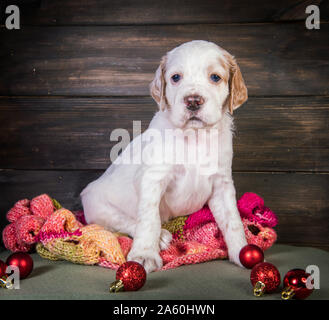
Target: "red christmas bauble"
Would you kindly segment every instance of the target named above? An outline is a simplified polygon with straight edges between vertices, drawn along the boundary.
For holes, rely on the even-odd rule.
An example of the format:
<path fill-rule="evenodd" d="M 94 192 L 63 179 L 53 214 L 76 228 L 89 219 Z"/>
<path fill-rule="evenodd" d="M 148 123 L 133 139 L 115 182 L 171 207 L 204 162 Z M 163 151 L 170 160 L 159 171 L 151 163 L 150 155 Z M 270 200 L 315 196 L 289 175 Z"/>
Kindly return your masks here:
<path fill-rule="evenodd" d="M 118 269 L 116 273 L 116 281 L 111 284 L 110 288 L 110 292 L 116 292 L 121 290 L 130 291 L 136 291 L 143 287 L 146 281 L 146 271 L 142 265 L 134 261 L 127 261 L 121 265 Z"/>
<path fill-rule="evenodd" d="M 1 277 L 6 275 L 6 270 L 7 266 L 6 263 L 1 260 L 0 261 L 0 279 Z"/>
<path fill-rule="evenodd" d="M 241 249 L 239 256 L 240 261 L 243 266 L 249 269 L 253 268 L 255 265 L 264 261 L 264 254 L 262 250 L 257 246 L 252 244 L 248 245 L 247 245 Z"/>
<path fill-rule="evenodd" d="M 279 272 L 277 268 L 273 264 L 265 262 L 262 262 L 253 267 L 250 275 L 250 279 L 252 284 L 254 288 L 254 293 L 257 297 L 261 295 L 265 292 L 270 293 L 275 291 L 279 286 L 281 282 L 281 277 Z"/>
<path fill-rule="evenodd" d="M 20 279 L 24 279 L 25 278 L 32 272 L 33 268 L 33 260 L 30 255 L 24 252 L 17 252 L 12 254 L 7 258 L 6 263 L 7 265 L 16 266 L 18 267 L 20 274 Z"/>
<path fill-rule="evenodd" d="M 282 293 L 282 299 L 286 299 L 285 300 L 293 298 L 298 299 L 305 299 L 312 293 L 314 288 L 309 289 L 308 287 L 307 289 L 307 280 L 310 275 L 311 274 L 307 273 L 302 269 L 293 269 L 289 271 L 288 271 L 284 278 L 283 283 L 284 289 Z M 313 279 L 310 284 L 312 285 L 313 283 Z"/>

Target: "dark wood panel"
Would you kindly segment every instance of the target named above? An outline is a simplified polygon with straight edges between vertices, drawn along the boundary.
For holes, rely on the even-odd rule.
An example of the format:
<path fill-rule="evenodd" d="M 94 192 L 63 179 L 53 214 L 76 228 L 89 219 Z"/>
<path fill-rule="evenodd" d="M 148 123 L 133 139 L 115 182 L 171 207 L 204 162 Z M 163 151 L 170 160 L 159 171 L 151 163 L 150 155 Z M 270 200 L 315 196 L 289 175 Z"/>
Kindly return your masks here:
<path fill-rule="evenodd" d="M 0 168 L 23 169 L 105 169 L 110 163 L 110 149 L 117 141 L 110 141 L 110 133 L 117 128 L 125 128 L 132 134 L 133 121 L 142 121 L 142 131 L 146 128 L 157 108 L 151 98 L 34 98 L 30 97 L 12 98 L 1 97 L 0 102 Z M 328 134 L 329 120 L 329 97 L 310 97 L 278 98 L 252 98 L 235 113 L 236 133 L 234 141 L 234 159 L 233 170 L 240 171 L 329 171 L 329 138 Z"/>
<path fill-rule="evenodd" d="M 293 243 L 303 245 L 311 245 L 328 246 L 329 222 L 328 218 L 329 206 L 328 202 L 329 194 L 329 174 L 303 174 L 297 173 L 293 174 L 275 173 L 235 173 L 234 177 L 238 197 L 248 191 L 257 193 L 265 199 L 266 205 L 278 214 L 279 222 L 277 229 L 279 243 Z M 30 198 L 45 192 L 54 197 L 69 209 L 80 209 L 79 193 L 91 181 L 98 177 L 103 171 L 26 171 L 4 170 L 0 174 L 0 196 L 1 230 L 6 223 L 5 218 L 6 211 L 18 200 L 25 197 Z"/>
<path fill-rule="evenodd" d="M 145 0 L 141 1 L 125 0 L 55 0 L 16 0 L 15 3 L 20 7 L 23 25 L 91 25 L 146 24 L 174 24 L 197 23 L 226 23 L 305 20 L 305 8 L 311 4 L 320 4 L 322 21 L 328 17 L 325 5 L 326 0 L 278 0 L 274 1 L 254 0 L 205 0 L 201 1 L 197 0 Z M 2 0 L 3 6 L 12 4 L 12 0 Z"/>
<path fill-rule="evenodd" d="M 329 97 L 293 97 L 289 98 L 278 97 L 274 98 L 250 98 L 246 104 L 235 113 L 236 133 L 234 143 L 235 158 L 232 169 L 238 170 L 275 171 L 295 170 L 308 171 L 329 171 Z"/>
<path fill-rule="evenodd" d="M 148 95 L 148 87 L 162 55 L 170 49 L 184 42 L 195 39 L 211 40 L 219 44 L 236 56 L 245 78 L 250 95 L 255 96 L 290 95 L 328 95 L 329 69 L 328 56 L 329 24 L 322 24 L 320 30 L 306 30 L 304 23 L 287 23 L 283 24 L 207 25 L 196 25 L 104 27 L 26 27 L 14 32 L 0 28 L 0 40 L 3 47 L 0 53 L 0 95 Z"/>

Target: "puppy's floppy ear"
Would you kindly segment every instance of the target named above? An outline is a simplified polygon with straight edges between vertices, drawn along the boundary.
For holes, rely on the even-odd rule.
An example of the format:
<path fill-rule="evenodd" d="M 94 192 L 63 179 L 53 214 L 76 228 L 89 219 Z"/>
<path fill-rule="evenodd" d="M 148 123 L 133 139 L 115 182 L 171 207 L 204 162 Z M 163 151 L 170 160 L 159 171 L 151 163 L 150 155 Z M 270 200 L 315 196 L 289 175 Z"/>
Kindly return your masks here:
<path fill-rule="evenodd" d="M 228 100 L 228 107 L 231 114 L 233 114 L 233 110 L 237 109 L 239 107 L 245 102 L 246 102 L 248 98 L 248 94 L 246 86 L 239 67 L 234 57 L 230 55 L 228 55 L 229 67 L 230 68 L 229 85 L 230 94 Z"/>
<path fill-rule="evenodd" d="M 165 93 L 166 85 L 165 76 L 166 59 L 167 61 L 166 56 L 163 56 L 161 60 L 160 64 L 156 71 L 155 76 L 153 80 L 150 85 L 150 91 L 151 95 L 153 98 L 157 103 L 161 111 L 164 111 L 167 105 L 166 100 Z"/>

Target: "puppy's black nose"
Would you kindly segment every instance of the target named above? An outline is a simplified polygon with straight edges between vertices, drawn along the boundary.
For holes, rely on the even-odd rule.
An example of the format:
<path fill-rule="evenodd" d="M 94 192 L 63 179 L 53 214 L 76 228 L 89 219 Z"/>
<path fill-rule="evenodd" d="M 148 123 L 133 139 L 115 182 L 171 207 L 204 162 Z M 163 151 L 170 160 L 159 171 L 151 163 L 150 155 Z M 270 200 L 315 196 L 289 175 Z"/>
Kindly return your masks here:
<path fill-rule="evenodd" d="M 184 101 L 188 110 L 192 111 L 196 111 L 200 109 L 200 106 L 204 103 L 204 99 L 201 96 L 197 95 L 189 95 L 191 96 L 186 96 L 184 99 Z"/>

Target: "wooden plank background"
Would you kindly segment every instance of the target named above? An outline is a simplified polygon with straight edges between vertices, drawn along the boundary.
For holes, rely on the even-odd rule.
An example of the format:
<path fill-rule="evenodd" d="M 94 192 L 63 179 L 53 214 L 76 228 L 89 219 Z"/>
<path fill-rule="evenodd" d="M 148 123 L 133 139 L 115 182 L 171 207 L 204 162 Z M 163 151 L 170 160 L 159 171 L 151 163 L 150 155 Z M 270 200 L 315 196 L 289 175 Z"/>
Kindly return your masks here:
<path fill-rule="evenodd" d="M 251 96 L 296 95 L 328 95 L 329 69 L 328 58 L 329 24 L 322 24 L 320 32 L 306 29 L 304 24 L 263 24 L 211 25 L 185 25 L 137 26 L 119 26 L 39 27 L 25 27 L 13 35 L 12 31 L 2 31 L 3 54 L 0 64 L 2 75 L 0 83 L 0 95 L 53 95 L 132 96 L 149 94 L 148 85 L 151 80 L 162 55 L 179 44 L 194 39 L 203 39 L 215 42 L 235 55 L 243 73 Z"/>
<path fill-rule="evenodd" d="M 0 148 L 0 167 L 7 169 L 83 169 L 105 169 L 109 164 L 110 148 L 118 142 L 110 140 L 110 133 L 117 128 L 127 128 L 132 134 L 133 120 L 142 120 L 142 129 L 145 129 L 157 109 L 155 102 L 149 97 L 82 98 L 68 97 L 1 97 L 0 102 L 0 124 L 0 144 L 4 147 Z M 329 123 L 329 101 L 327 97 L 251 97 L 247 103 L 236 112 L 236 128 L 234 146 L 235 155 L 233 166 L 234 171 L 299 171 L 320 172 L 329 171 L 328 127 Z"/>
<path fill-rule="evenodd" d="M 148 87 L 161 56 L 167 51 L 183 42 L 195 39 L 213 40 L 235 55 L 239 63 L 250 94 L 248 102 L 235 113 L 236 130 L 233 169 L 238 196 L 249 190 L 264 196 L 266 203 L 279 215 L 278 242 L 314 246 L 329 249 L 329 213 L 329 91 L 329 31 L 329 1 L 289 0 L 266 1 L 220 0 L 142 1 L 122 0 L 69 0 L 63 1 L 21 0 L 15 2 L 21 8 L 21 30 L 9 31 L 3 26 L 5 1 L 1 2 L 0 54 L 0 229 L 6 224 L 5 214 L 15 201 L 47 192 L 69 208 L 77 210 L 80 206 L 79 193 L 85 185 L 100 175 L 110 163 L 109 154 L 114 142 L 110 141 L 110 132 L 117 127 L 127 128 L 131 133 L 133 120 L 141 120 L 144 130 L 157 108 L 149 96 Z M 305 26 L 305 7 L 310 4 L 318 4 L 321 12 L 321 30 L 307 30 Z"/>
<path fill-rule="evenodd" d="M 137 25 L 174 24 L 244 23 L 288 21 L 300 21 L 306 18 L 305 9 L 307 5 L 319 5 L 321 12 L 321 21 L 328 21 L 328 2 L 321 0 L 278 0 L 274 1 L 250 0 L 166 0 L 162 1 L 146 0 L 141 1 L 131 0 L 82 0 L 16 0 L 15 4 L 19 5 L 22 15 L 22 24 L 27 25 Z M 12 4 L 12 0 L 2 0 L 2 7 Z"/>

